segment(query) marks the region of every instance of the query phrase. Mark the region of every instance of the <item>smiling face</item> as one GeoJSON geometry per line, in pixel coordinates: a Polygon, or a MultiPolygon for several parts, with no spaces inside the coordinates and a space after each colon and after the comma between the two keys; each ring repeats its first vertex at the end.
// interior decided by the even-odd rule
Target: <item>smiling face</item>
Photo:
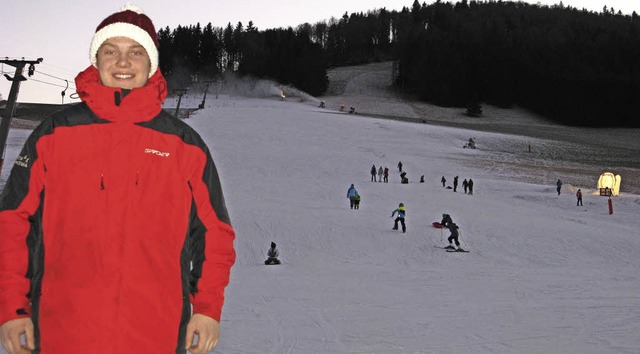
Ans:
{"type": "Polygon", "coordinates": [[[128,89],[140,88],[146,85],[150,70],[150,59],[148,54],[144,47],[137,42],[127,37],[113,37],[106,40],[97,51],[97,66],[102,84],[109,87],[128,89]]]}

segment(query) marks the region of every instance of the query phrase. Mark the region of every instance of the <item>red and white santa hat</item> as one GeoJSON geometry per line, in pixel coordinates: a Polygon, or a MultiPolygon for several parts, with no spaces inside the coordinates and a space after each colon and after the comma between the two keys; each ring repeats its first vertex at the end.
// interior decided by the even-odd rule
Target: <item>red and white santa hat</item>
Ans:
{"type": "Polygon", "coordinates": [[[157,70],[158,66],[158,52],[159,44],[156,30],[150,18],[143,13],[142,9],[134,5],[127,3],[117,12],[104,19],[98,26],[92,40],[90,48],[90,60],[93,66],[97,66],[97,60],[96,55],[101,45],[108,39],[114,37],[127,37],[134,40],[144,47],[149,56],[151,65],[149,75],[150,78],[157,70]]]}

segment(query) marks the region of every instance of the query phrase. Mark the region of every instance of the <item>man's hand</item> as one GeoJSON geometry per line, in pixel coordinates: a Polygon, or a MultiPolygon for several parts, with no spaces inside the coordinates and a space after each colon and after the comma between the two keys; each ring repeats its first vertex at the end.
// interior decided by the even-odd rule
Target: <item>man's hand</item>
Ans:
{"type": "Polygon", "coordinates": [[[30,351],[35,350],[34,328],[32,320],[29,318],[18,318],[20,319],[11,320],[0,326],[0,340],[4,348],[8,354],[27,354],[32,352],[30,351]],[[26,347],[21,344],[20,337],[24,333],[26,340],[26,347]]]}
{"type": "Polygon", "coordinates": [[[196,354],[207,353],[217,346],[220,333],[220,324],[214,319],[205,315],[199,314],[194,314],[191,318],[188,324],[186,334],[186,344],[187,348],[191,353],[196,354]],[[194,334],[198,334],[198,342],[194,344],[194,334]]]}

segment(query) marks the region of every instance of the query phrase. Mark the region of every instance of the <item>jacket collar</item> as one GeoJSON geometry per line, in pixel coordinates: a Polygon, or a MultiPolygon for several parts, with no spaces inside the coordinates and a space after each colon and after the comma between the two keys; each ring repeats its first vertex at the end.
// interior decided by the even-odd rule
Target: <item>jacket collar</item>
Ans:
{"type": "Polygon", "coordinates": [[[102,85],[97,68],[90,66],[75,78],[77,91],[80,97],[98,117],[114,122],[129,123],[135,123],[149,121],[159,114],[162,108],[162,104],[167,95],[167,82],[159,70],[149,79],[144,87],[134,89],[127,93],[123,92],[123,89],[109,87],[102,85]]]}

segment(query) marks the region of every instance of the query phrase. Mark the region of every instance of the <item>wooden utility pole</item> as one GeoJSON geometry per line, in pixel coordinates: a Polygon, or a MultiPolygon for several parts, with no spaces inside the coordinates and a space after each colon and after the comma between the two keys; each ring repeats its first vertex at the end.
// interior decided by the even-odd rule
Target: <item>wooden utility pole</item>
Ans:
{"type": "Polygon", "coordinates": [[[16,68],[15,74],[12,78],[8,74],[4,74],[8,81],[12,81],[10,92],[0,125],[0,175],[4,164],[5,154],[5,148],[10,126],[11,120],[14,114],[18,95],[21,82],[27,80],[27,78],[23,76],[23,70],[26,65],[29,64],[28,75],[32,76],[35,70],[35,64],[40,64],[43,60],[41,57],[36,60],[21,60],[4,58],[4,59],[0,60],[0,63],[7,64],[16,68]]]}
{"type": "Polygon", "coordinates": [[[178,115],[180,107],[182,96],[189,90],[185,88],[181,88],[179,89],[174,89],[173,92],[178,94],[179,97],[175,113],[176,118],[178,118],[178,115]]]}

